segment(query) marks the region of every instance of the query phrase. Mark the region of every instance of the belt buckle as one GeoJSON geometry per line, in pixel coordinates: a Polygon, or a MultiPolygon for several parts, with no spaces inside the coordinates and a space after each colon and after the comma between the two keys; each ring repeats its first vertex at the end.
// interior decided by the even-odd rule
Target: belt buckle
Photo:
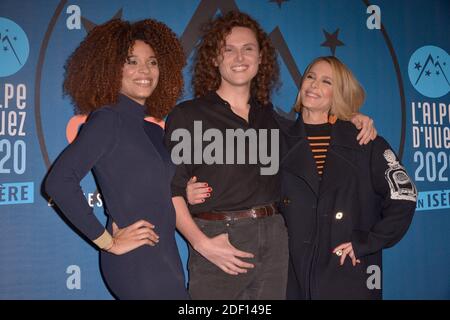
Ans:
{"type": "Polygon", "coordinates": [[[254,220],[255,219],[257,218],[256,209],[254,208],[252,208],[251,212],[251,216],[254,220]]]}
{"type": "Polygon", "coordinates": [[[268,209],[268,207],[266,206],[262,207],[264,208],[264,216],[267,216],[265,217],[269,216],[268,209]]]}

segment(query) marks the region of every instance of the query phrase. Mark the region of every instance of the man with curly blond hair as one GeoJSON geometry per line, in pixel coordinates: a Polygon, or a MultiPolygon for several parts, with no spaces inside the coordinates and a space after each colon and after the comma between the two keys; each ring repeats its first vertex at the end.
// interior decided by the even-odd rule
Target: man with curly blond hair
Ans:
{"type": "Polygon", "coordinates": [[[132,23],[115,19],[93,29],[70,57],[66,65],[64,90],[71,98],[78,113],[89,115],[87,121],[72,144],[68,146],[55,162],[49,173],[45,183],[46,191],[61,211],[62,216],[86,238],[94,243],[100,250],[100,263],[103,277],[112,294],[118,299],[187,299],[188,295],[184,285],[184,275],[175,239],[175,211],[171,199],[170,182],[175,170],[163,142],[163,131],[158,125],[145,121],[146,114],[160,120],[170,111],[181,93],[183,85],[182,72],[185,60],[181,45],[175,34],[163,23],[149,19],[132,23]],[[108,219],[106,228],[98,221],[83,195],[80,182],[91,169],[104,202],[108,219]]]}

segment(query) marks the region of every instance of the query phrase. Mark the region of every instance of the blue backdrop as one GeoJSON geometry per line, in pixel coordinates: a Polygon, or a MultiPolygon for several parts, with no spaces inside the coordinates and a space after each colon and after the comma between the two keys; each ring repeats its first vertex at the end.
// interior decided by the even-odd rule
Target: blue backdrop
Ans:
{"type": "MultiPolygon", "coordinates": [[[[289,113],[295,98],[302,71],[315,56],[335,54],[349,66],[366,89],[367,99],[362,111],[374,119],[378,130],[398,152],[420,191],[420,196],[414,220],[404,239],[393,248],[384,251],[384,298],[389,299],[450,299],[450,154],[450,40],[450,0],[399,0],[395,1],[337,0],[308,1],[304,0],[146,0],[70,1],[46,0],[34,1],[1,0],[0,6],[0,299],[111,299],[100,276],[97,251],[68,227],[41,196],[41,182],[50,164],[68,143],[66,132],[70,120],[76,122],[69,100],[62,95],[63,67],[68,56],[78,45],[89,29],[114,17],[135,20],[151,17],[165,22],[181,37],[186,54],[191,60],[193,47],[198,39],[198,26],[217,13],[237,8],[254,16],[270,35],[279,53],[283,85],[273,100],[279,111],[289,113]]],[[[92,177],[88,176],[82,182],[83,189],[101,221],[105,219],[92,177]]],[[[191,98],[190,63],[185,70],[186,85],[184,99],[191,98]]],[[[187,257],[186,244],[179,237],[178,241],[183,263],[187,257]]]]}

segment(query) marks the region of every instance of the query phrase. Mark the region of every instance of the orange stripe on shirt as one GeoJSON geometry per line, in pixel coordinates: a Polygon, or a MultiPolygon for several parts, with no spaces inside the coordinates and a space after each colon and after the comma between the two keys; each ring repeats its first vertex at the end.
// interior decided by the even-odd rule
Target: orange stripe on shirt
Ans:
{"type": "Polygon", "coordinates": [[[328,142],[324,142],[322,143],[310,143],[309,142],[310,146],[314,147],[312,146],[328,146],[331,144],[328,142]]]}
{"type": "Polygon", "coordinates": [[[329,140],[332,138],[329,136],[319,136],[317,137],[307,137],[309,141],[310,140],[329,140]]]}

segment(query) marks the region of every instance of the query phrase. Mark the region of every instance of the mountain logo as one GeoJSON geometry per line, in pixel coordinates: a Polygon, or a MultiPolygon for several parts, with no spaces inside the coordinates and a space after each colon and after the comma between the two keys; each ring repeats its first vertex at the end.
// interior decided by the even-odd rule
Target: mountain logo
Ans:
{"type": "Polygon", "coordinates": [[[29,52],[29,42],[26,34],[22,28],[14,22],[6,18],[0,17],[0,77],[5,77],[16,73],[24,66],[28,58],[29,52]]]}
{"type": "Polygon", "coordinates": [[[430,98],[438,98],[447,94],[450,90],[450,61],[448,53],[444,50],[435,46],[425,46],[416,50],[411,57],[408,66],[408,72],[411,83],[416,90],[423,95],[430,98]]]}

